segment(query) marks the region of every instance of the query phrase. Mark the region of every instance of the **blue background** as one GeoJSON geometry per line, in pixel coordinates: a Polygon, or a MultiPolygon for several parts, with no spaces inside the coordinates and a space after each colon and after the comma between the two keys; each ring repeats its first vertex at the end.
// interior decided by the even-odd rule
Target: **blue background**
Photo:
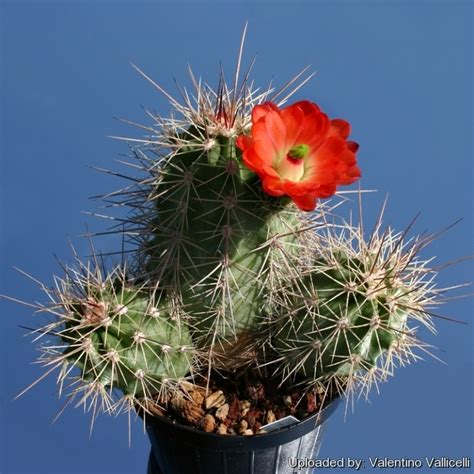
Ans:
{"type": "MultiPolygon", "coordinates": [[[[167,115],[170,107],[129,65],[132,60],[167,89],[175,92],[173,78],[185,83],[188,61],[197,73],[214,84],[221,60],[230,77],[242,28],[248,18],[247,62],[256,52],[255,83],[265,87],[272,75],[279,85],[309,63],[319,74],[296,95],[319,103],[330,115],[344,117],[352,123],[354,139],[361,144],[359,158],[363,173],[362,188],[380,191],[365,198],[366,221],[371,222],[388,192],[390,199],[386,219],[401,230],[418,211],[422,212],[415,231],[437,230],[461,217],[465,219],[426,251],[442,262],[472,254],[473,223],[472,70],[472,3],[459,1],[360,2],[118,2],[100,1],[52,2],[2,1],[0,13],[2,37],[1,72],[1,292],[28,301],[45,299],[34,285],[13,270],[14,264],[50,284],[52,274],[60,272],[52,254],[65,261],[71,257],[66,238],[70,235],[80,254],[87,254],[87,243],[78,237],[88,224],[90,230],[104,230],[108,224],[80,213],[99,206],[88,197],[118,188],[124,183],[90,169],[86,165],[124,170],[112,161],[127,150],[126,144],[105,138],[109,135],[139,136],[139,132],[111,118],[116,115],[147,124],[140,103],[167,115]]],[[[447,365],[429,359],[401,370],[371,398],[371,403],[359,402],[345,421],[342,409],[330,421],[321,456],[381,457],[472,456],[473,383],[472,330],[473,299],[451,300],[440,312],[468,322],[468,326],[438,321],[439,336],[423,335],[440,349],[435,352],[447,365]]],[[[50,423],[64,402],[57,399],[54,376],[49,378],[16,402],[11,399],[41,373],[31,362],[37,354],[19,326],[40,324],[28,308],[2,301],[0,333],[0,473],[144,473],[149,446],[139,421],[133,424],[132,449],[128,447],[126,415],[117,419],[101,416],[89,441],[89,418],[78,409],[68,409],[56,424],[50,423]]],[[[443,272],[438,279],[440,286],[473,280],[472,263],[465,262],[443,272]]],[[[105,251],[119,248],[119,238],[106,236],[96,244],[105,251]]]]}

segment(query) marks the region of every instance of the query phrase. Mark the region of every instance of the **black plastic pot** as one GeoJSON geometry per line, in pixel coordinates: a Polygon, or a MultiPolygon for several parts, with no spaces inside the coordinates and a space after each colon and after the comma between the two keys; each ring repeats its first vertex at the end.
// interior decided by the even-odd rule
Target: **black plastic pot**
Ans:
{"type": "Polygon", "coordinates": [[[152,447],[148,467],[148,474],[283,474],[296,472],[300,474],[310,472],[307,468],[299,469],[294,467],[295,460],[315,459],[319,452],[326,419],[334,412],[340,400],[335,400],[321,412],[291,426],[267,433],[253,436],[223,435],[208,433],[161,418],[152,418],[147,421],[147,429],[152,447]]]}

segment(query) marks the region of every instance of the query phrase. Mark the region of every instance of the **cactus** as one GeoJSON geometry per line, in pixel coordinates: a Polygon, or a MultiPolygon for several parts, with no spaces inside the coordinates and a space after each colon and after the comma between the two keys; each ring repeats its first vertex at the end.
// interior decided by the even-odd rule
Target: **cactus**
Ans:
{"type": "Polygon", "coordinates": [[[268,249],[265,243],[274,237],[291,253],[292,235],[300,226],[294,212],[288,208],[288,202],[272,199],[256,186],[255,175],[251,176],[239,161],[234,139],[217,136],[210,150],[200,150],[192,139],[161,163],[159,170],[153,170],[158,176],[151,189],[150,200],[157,204],[150,212],[151,234],[140,250],[147,255],[144,274],[159,288],[164,288],[179,295],[192,324],[195,340],[203,347],[214,346],[215,352],[221,345],[227,347],[248,331],[254,331],[266,296],[265,282],[276,253],[275,247],[268,249]]]}
{"type": "MultiPolygon", "coordinates": [[[[135,158],[141,162],[146,176],[133,191],[126,191],[126,205],[136,209],[125,232],[132,235],[137,246],[135,275],[156,291],[174,295],[187,316],[194,342],[203,351],[208,351],[208,364],[223,368],[233,368],[256,360],[255,350],[264,340],[257,336],[262,325],[262,309],[270,296],[269,285],[274,276],[274,269],[290,259],[298,249],[297,237],[308,225],[307,220],[301,218],[288,197],[275,198],[262,190],[258,177],[243,164],[241,151],[236,145],[236,138],[249,130],[251,110],[269,97],[272,91],[268,90],[259,95],[249,89],[246,82],[229,91],[222,76],[217,93],[197,82],[191,72],[198,100],[194,107],[188,100],[184,106],[171,98],[171,102],[184,119],[168,120],[155,117],[154,134],[133,150],[135,158]],[[147,156],[164,154],[158,161],[147,156]]],[[[135,68],[163,93],[161,88],[140,70],[135,68]]]]}
{"type": "MultiPolygon", "coordinates": [[[[131,149],[147,176],[136,181],[136,186],[107,195],[106,200],[115,206],[114,196],[125,196],[121,203],[133,210],[122,230],[136,246],[130,266],[121,265],[107,272],[105,264],[92,260],[92,267],[76,256],[79,268],[66,268],[66,278],[56,280],[56,289],[52,290],[42,285],[52,302],[50,306],[39,306],[38,310],[54,314],[56,321],[38,330],[41,338],[47,335],[60,337],[60,344],[44,344],[42,362],[49,372],[59,368],[61,389],[74,371],[79,369],[79,375],[71,378],[72,396],[81,395],[80,403],[113,412],[139,405],[147,411],[151,402],[170,399],[186,379],[192,379],[201,371],[210,373],[213,368],[233,370],[246,365],[257,366],[267,337],[265,308],[271,303],[271,288],[278,268],[289,265],[298,249],[298,236],[314,226],[318,213],[309,218],[302,218],[288,197],[274,197],[262,190],[258,176],[243,164],[241,151],[236,145],[236,139],[249,131],[253,107],[271,97],[271,88],[258,95],[248,87],[247,79],[230,91],[221,76],[218,94],[197,82],[190,73],[196,88],[197,105],[193,107],[188,99],[185,107],[170,99],[184,119],[164,119],[154,116],[153,134],[131,149]],[[115,401],[113,388],[123,395],[115,401]]],[[[135,68],[147,79],[162,91],[147,75],[135,68]]]]}
{"type": "Polygon", "coordinates": [[[177,307],[173,307],[165,298],[155,297],[144,289],[130,284],[127,280],[125,271],[118,265],[104,277],[100,266],[79,262],[79,268],[66,268],[66,278],[56,278],[56,289],[45,289],[53,303],[39,310],[54,314],[56,320],[40,330],[40,337],[55,336],[60,338],[61,343],[51,345],[44,343],[41,348],[43,353],[42,362],[47,367],[60,368],[59,382],[61,387],[71,379],[72,396],[83,395],[79,403],[92,402],[93,407],[101,399],[106,411],[113,411],[124,403],[130,406],[145,404],[174,390],[193,373],[196,355],[188,328],[182,320],[177,307]],[[119,389],[123,395],[114,405],[112,395],[113,389],[119,389]],[[73,375],[78,369],[80,374],[73,375]]]}
{"type": "Polygon", "coordinates": [[[283,104],[309,77],[297,84],[307,70],[302,71],[277,93],[270,88],[259,94],[248,85],[248,72],[239,83],[242,44],[233,86],[229,88],[221,74],[217,92],[191,75],[194,94],[181,90],[184,103],[177,101],[137,67],[140,74],[169,99],[180,118],[163,118],[149,112],[154,124],[145,127],[151,134],[143,139],[134,139],[132,168],[141,170],[146,176],[129,178],[137,184],[106,196],[107,201],[131,210],[127,220],[119,219],[120,231],[131,238],[133,260],[106,272],[96,260],[66,270],[66,278],[56,280],[56,289],[50,290],[43,286],[53,303],[37,309],[54,314],[56,320],[40,330],[40,336],[57,335],[62,343],[43,346],[43,361],[48,373],[59,367],[61,388],[76,369],[80,374],[72,379],[72,395],[81,395],[80,403],[111,412],[139,405],[147,411],[150,404],[171,399],[173,391],[182,389],[184,381],[203,375],[208,381],[213,369],[232,371],[243,367],[280,377],[281,383],[337,388],[339,394],[358,387],[366,388],[392,374],[395,364],[417,359],[414,348],[426,348],[417,338],[413,320],[433,329],[429,311],[438,293],[433,284],[434,271],[417,254],[430,239],[424,238],[409,240],[390,229],[381,232],[382,214],[371,236],[365,240],[363,225],[327,223],[334,208],[318,201],[335,194],[338,186],[352,183],[360,176],[355,157],[358,145],[348,140],[350,125],[342,119],[331,120],[314,104],[304,100],[283,108],[283,104]],[[117,402],[111,394],[116,387],[123,394],[117,402]]]}
{"type": "Polygon", "coordinates": [[[332,380],[343,391],[353,390],[357,385],[368,392],[373,382],[385,380],[397,363],[404,364],[417,358],[412,350],[425,347],[416,337],[416,328],[412,322],[420,323],[434,332],[430,311],[440,290],[435,290],[433,280],[436,272],[428,267],[428,262],[419,258],[418,253],[431,240],[427,237],[404,241],[405,233],[395,233],[390,227],[381,232],[382,214],[376,227],[368,240],[364,239],[362,223],[355,227],[348,224],[326,226],[322,231],[311,235],[310,251],[293,276],[283,275],[281,285],[277,290],[278,314],[271,322],[271,345],[278,356],[273,362],[275,371],[283,380],[290,379],[295,382],[328,386],[332,380]]]}

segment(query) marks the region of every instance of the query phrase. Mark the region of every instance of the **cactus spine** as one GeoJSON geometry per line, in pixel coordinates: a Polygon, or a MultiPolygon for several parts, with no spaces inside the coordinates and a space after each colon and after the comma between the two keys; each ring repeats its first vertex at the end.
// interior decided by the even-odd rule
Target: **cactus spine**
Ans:
{"type": "Polygon", "coordinates": [[[150,210],[151,236],[143,243],[141,251],[147,255],[145,273],[157,288],[163,288],[178,295],[193,327],[193,335],[200,347],[219,352],[233,346],[244,333],[255,332],[268,291],[264,284],[276,255],[275,247],[264,245],[274,237],[291,253],[290,244],[294,241],[293,232],[301,225],[286,200],[273,199],[260,190],[255,175],[250,175],[239,160],[234,140],[217,136],[211,149],[201,151],[192,141],[165,160],[156,172],[158,176],[151,189],[151,201],[157,204],[150,210]]]}
{"type": "Polygon", "coordinates": [[[402,364],[416,359],[412,349],[424,346],[415,336],[416,329],[410,321],[415,321],[433,330],[429,308],[434,304],[437,293],[433,286],[434,271],[416,255],[430,238],[404,242],[404,236],[388,228],[380,232],[381,218],[378,225],[368,240],[364,240],[362,223],[357,228],[345,224],[340,231],[329,225],[321,234],[313,234],[312,255],[300,267],[298,274],[286,279],[278,291],[279,313],[272,324],[272,346],[282,359],[276,363],[276,372],[287,378],[303,383],[327,385],[332,379],[338,386],[348,390],[358,384],[367,390],[375,380],[385,380],[391,374],[397,362],[402,364]]]}
{"type": "Polygon", "coordinates": [[[120,267],[116,267],[105,278],[99,266],[94,268],[79,262],[79,269],[66,268],[67,278],[56,278],[56,290],[47,290],[54,306],[41,309],[56,315],[55,321],[41,330],[41,338],[51,334],[60,338],[60,344],[42,346],[44,365],[61,369],[59,379],[62,387],[72,377],[72,396],[82,395],[82,404],[90,400],[95,407],[98,396],[104,399],[106,411],[114,411],[111,394],[113,389],[118,389],[124,394],[119,403],[127,402],[129,406],[146,402],[174,390],[193,372],[195,364],[195,353],[189,330],[182,320],[178,308],[172,306],[167,299],[155,297],[144,289],[131,286],[120,267]],[[78,368],[80,373],[73,378],[71,373],[78,368]]]}

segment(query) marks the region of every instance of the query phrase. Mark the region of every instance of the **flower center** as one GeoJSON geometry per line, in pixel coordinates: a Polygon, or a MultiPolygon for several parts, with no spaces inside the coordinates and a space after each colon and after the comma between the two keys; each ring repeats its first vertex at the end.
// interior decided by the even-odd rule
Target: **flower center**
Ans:
{"type": "Polygon", "coordinates": [[[310,151],[310,147],[306,144],[300,144],[292,147],[289,151],[287,156],[292,159],[299,160],[303,159],[309,152],[310,151]]]}
{"type": "Polygon", "coordinates": [[[276,155],[276,162],[274,162],[274,168],[281,178],[294,182],[299,182],[304,175],[305,169],[305,162],[304,158],[310,153],[310,147],[306,144],[298,144],[290,148],[286,154],[281,153],[276,155]]]}

